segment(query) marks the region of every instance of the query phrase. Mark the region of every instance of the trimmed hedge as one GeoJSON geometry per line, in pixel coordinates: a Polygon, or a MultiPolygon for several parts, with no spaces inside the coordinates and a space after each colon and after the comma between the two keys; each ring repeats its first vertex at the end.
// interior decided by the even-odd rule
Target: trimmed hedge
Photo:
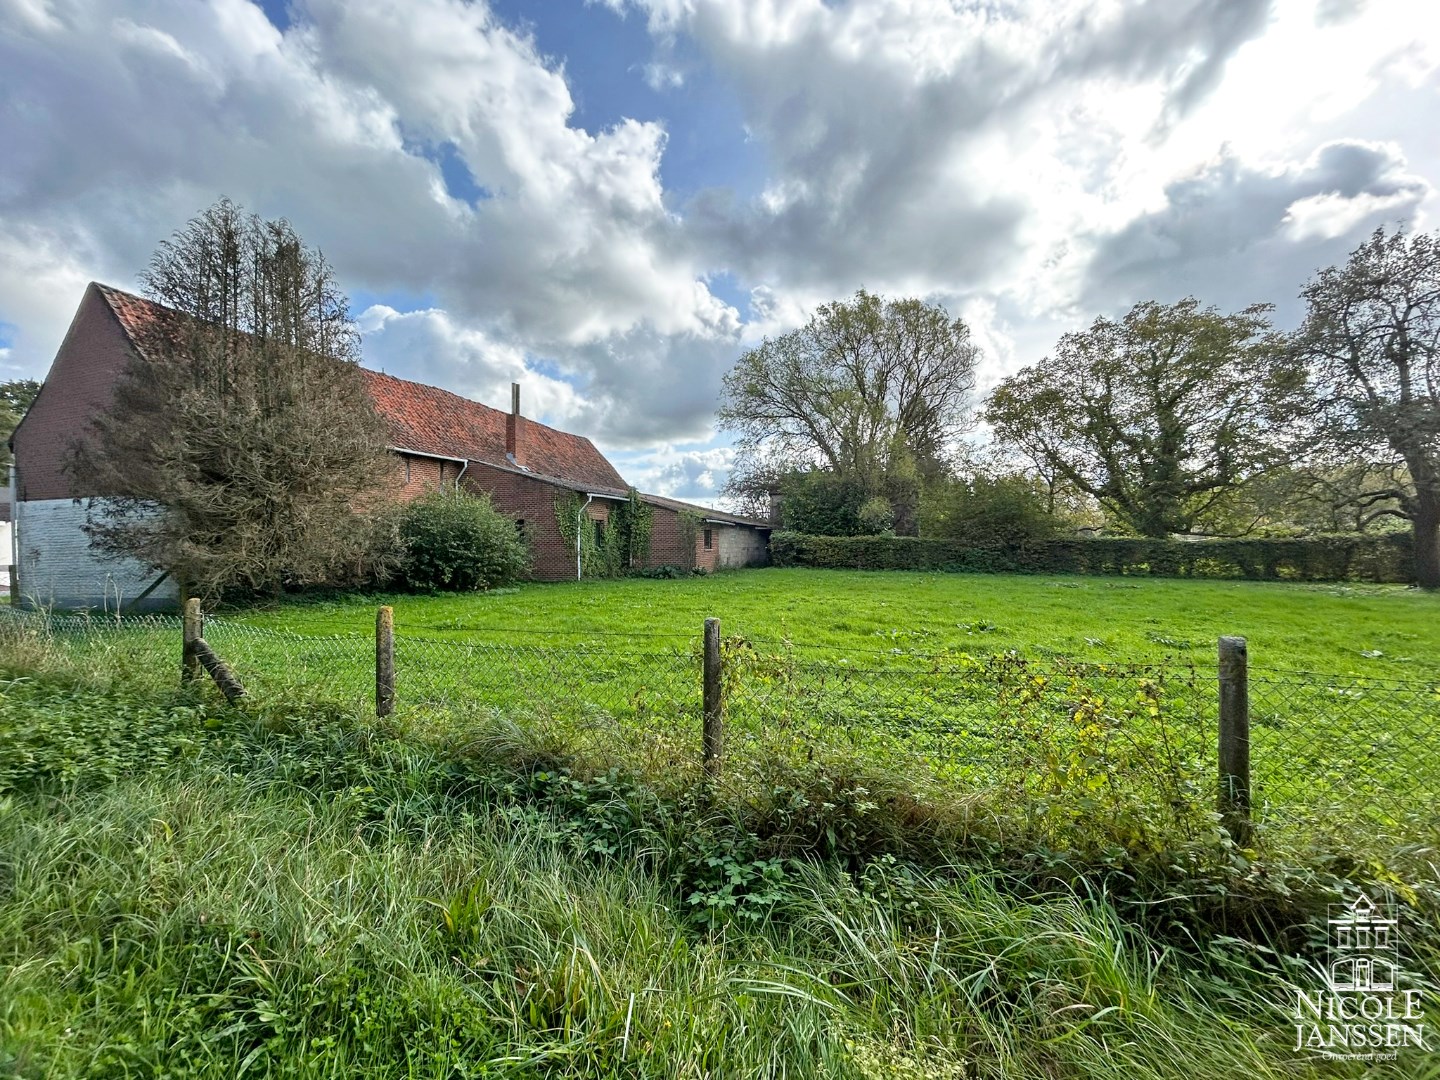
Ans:
{"type": "Polygon", "coordinates": [[[771,565],[847,569],[1116,575],[1271,580],[1409,583],[1414,581],[1412,546],[1408,532],[1369,536],[1329,536],[1300,539],[1257,539],[1186,541],[1123,538],[1059,539],[991,549],[948,540],[887,536],[820,537],[781,530],[770,537],[771,565]]]}

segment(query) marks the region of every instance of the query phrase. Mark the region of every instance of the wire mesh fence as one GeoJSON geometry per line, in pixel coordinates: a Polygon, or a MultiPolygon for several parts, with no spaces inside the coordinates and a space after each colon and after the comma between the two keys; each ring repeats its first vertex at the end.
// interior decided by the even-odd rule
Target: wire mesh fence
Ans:
{"type": "Polygon", "coordinates": [[[57,648],[82,657],[90,666],[135,672],[146,672],[171,680],[179,670],[181,622],[180,617],[154,614],[123,617],[87,614],[54,614],[0,607],[0,648],[10,653],[35,645],[57,648]]]}
{"type": "MultiPolygon", "coordinates": [[[[730,635],[721,642],[724,777],[741,778],[773,762],[803,763],[837,754],[948,791],[996,791],[1058,824],[1089,817],[1189,833],[1211,821],[1216,803],[1218,706],[1215,670],[1173,661],[1097,664],[1005,654],[977,657],[963,653],[813,648],[787,641],[730,635]]],[[[567,738],[642,759],[648,768],[698,768],[703,710],[701,637],[590,632],[490,634],[399,625],[394,634],[395,693],[401,707],[455,718],[477,707],[527,722],[559,724],[567,738]]],[[[1305,672],[1252,671],[1249,698],[1252,817],[1264,835],[1356,832],[1404,840],[1440,834],[1440,686],[1305,672]]],[[[211,615],[202,633],[253,696],[297,695],[372,708],[376,692],[376,634],[302,634],[211,615]]],[[[38,638],[92,662],[173,679],[179,670],[182,620],[169,616],[58,616],[8,610],[0,620],[0,645],[38,638]]]]}
{"type": "Polygon", "coordinates": [[[296,694],[353,705],[372,703],[375,686],[375,652],[373,636],[362,633],[315,635],[258,627],[231,618],[207,616],[203,622],[203,636],[232,668],[251,695],[296,694]]]}
{"type": "Polygon", "coordinates": [[[1254,813],[1259,822],[1282,827],[1400,837],[1440,833],[1440,685],[1308,672],[1278,671],[1250,674],[1250,734],[1254,813]]]}

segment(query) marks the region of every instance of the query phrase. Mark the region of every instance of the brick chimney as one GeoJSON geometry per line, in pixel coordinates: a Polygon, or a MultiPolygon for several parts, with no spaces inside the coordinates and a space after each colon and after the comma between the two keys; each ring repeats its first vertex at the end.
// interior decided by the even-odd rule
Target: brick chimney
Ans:
{"type": "Polygon", "coordinates": [[[524,422],[520,408],[520,385],[512,382],[512,406],[506,421],[506,454],[511,462],[520,467],[525,465],[524,442],[524,422]]]}

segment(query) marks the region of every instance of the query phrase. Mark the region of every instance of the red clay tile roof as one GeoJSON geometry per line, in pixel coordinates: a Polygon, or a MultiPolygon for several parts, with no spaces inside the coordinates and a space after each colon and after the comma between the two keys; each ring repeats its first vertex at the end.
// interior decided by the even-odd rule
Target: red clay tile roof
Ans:
{"type": "Polygon", "coordinates": [[[93,287],[100,293],[115,314],[122,327],[133,342],[152,322],[159,313],[171,310],[153,302],[100,283],[92,283],[93,287]]]}
{"type": "MultiPolygon", "coordinates": [[[[524,467],[519,469],[506,455],[506,413],[447,391],[361,368],[377,411],[390,429],[392,447],[445,457],[473,460],[569,485],[622,493],[628,488],[622,477],[587,438],[563,432],[530,419],[524,421],[522,439],[524,467]]],[[[132,341],[166,308],[113,287],[95,284],[132,341]]]]}
{"type": "Polygon", "coordinates": [[[623,492],[627,486],[622,477],[587,438],[566,433],[529,419],[523,421],[522,441],[524,468],[518,467],[506,457],[506,413],[441,389],[361,369],[377,409],[390,428],[393,447],[442,456],[467,459],[582,486],[623,492]]]}

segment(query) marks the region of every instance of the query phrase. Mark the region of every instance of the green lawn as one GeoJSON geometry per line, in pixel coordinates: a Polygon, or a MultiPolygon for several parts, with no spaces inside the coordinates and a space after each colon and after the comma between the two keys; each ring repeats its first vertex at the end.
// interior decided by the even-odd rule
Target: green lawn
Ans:
{"type": "Polygon", "coordinates": [[[683,1076],[968,1077],[1098,1080],[1245,1075],[1296,1078],[1418,1077],[1418,1053],[1391,1063],[1327,1062],[1292,1050],[1295,988],[1311,989],[1329,905],[1362,889],[1405,907],[1406,959],[1433,1031],[1436,981],[1434,683],[1417,683],[1403,712],[1397,688],[1347,675],[1256,678],[1254,749],[1263,823],[1255,851],[1237,852],[1215,832],[1211,638],[1238,628],[1288,651],[1290,665],[1392,674],[1434,672],[1435,599],[1398,591],[1154,582],[761,571],[691,580],[528,587],[484,597],[396,598],[401,710],[382,723],[370,711],[373,597],[222,615],[205,633],[253,691],[233,708],[206,682],[178,688],[178,620],[0,620],[0,1075],[231,1077],[683,1076]],[[766,643],[785,633],[817,650],[736,647],[722,770],[701,774],[695,627],[706,612],[766,643]],[[1203,661],[1130,668],[1120,659],[1168,652],[1203,661]],[[1340,654],[1360,626],[1377,658],[1340,654]],[[980,659],[1010,647],[1035,658],[980,659]],[[1040,650],[1080,653],[1080,666],[1040,650]]]}
{"type": "MultiPolygon", "coordinates": [[[[701,705],[698,639],[705,616],[719,616],[726,639],[726,769],[729,776],[758,762],[839,754],[903,779],[923,798],[934,792],[1008,791],[1059,840],[1099,814],[1127,844],[1202,831],[1213,800],[1217,764],[1216,637],[1241,633],[1251,640],[1251,754],[1258,818],[1290,838],[1362,832],[1378,839],[1432,837],[1440,771],[1433,741],[1440,726],[1440,598],[1401,588],[1083,577],[993,576],[765,569],[672,580],[630,579],[517,587],[478,595],[349,597],[222,613],[205,634],[259,700],[320,696],[368,708],[374,693],[373,613],[380,602],[394,605],[399,706],[453,726],[473,707],[497,711],[525,725],[554,724],[567,740],[590,740],[646,775],[667,774],[696,763],[701,705]]],[[[113,664],[173,681],[174,626],[117,638],[102,629],[113,664]]]]}
{"type": "Polygon", "coordinates": [[[398,629],[476,640],[524,641],[537,634],[562,633],[567,641],[621,646],[615,635],[675,635],[678,641],[698,636],[705,616],[720,617],[724,633],[841,651],[890,650],[932,652],[950,648],[979,655],[1018,649],[1023,655],[1111,662],[1172,656],[1205,665],[1213,663],[1217,636],[1235,633],[1249,638],[1252,669],[1290,669],[1422,681],[1440,677],[1440,597],[1400,587],[1113,578],[764,569],[677,580],[630,579],[526,586],[477,595],[409,596],[290,604],[240,615],[243,622],[307,633],[369,632],[375,603],[393,604],[398,629]]]}

